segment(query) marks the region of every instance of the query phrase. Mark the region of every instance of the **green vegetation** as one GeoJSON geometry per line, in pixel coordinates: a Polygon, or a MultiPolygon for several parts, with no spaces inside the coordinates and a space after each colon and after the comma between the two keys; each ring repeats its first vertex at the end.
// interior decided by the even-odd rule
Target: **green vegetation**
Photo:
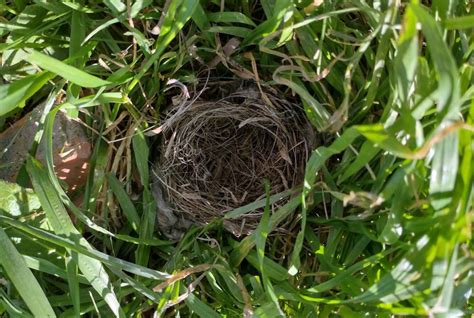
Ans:
{"type": "Polygon", "coordinates": [[[47,164],[43,165],[30,156],[19,176],[19,183],[34,190],[0,182],[0,317],[32,316],[150,317],[154,311],[160,316],[293,317],[344,317],[405,315],[450,317],[474,314],[473,168],[474,134],[474,9],[471,0],[360,0],[350,1],[328,0],[197,1],[191,0],[147,1],[0,1],[0,123],[2,131],[37,104],[46,104],[37,137],[43,137],[47,164]],[[193,226],[178,243],[169,241],[155,229],[156,210],[149,184],[149,167],[157,137],[147,137],[146,132],[158,126],[161,112],[178,92],[168,89],[167,81],[174,78],[190,88],[208,78],[243,78],[274,86],[302,104],[321,141],[307,163],[304,187],[300,194],[271,215],[268,210],[254,235],[238,239],[223,230],[221,219],[204,227],[193,226]],[[88,126],[93,149],[90,174],[82,193],[71,198],[53,172],[52,140],[54,117],[63,108],[73,117],[80,117],[88,126]],[[294,210],[298,217],[283,235],[267,235],[294,210]],[[224,48],[234,38],[239,40],[234,51],[224,48]],[[218,64],[208,72],[206,65],[218,64]]]}

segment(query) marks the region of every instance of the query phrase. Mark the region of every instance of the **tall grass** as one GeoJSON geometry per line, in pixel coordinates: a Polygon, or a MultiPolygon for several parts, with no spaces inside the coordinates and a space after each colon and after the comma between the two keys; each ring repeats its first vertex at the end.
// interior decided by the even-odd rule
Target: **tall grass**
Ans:
{"type": "MultiPolygon", "coordinates": [[[[13,1],[0,1],[0,125],[4,130],[19,116],[40,103],[47,105],[38,131],[46,154],[45,166],[30,156],[18,181],[22,186],[0,182],[0,316],[138,316],[267,317],[278,316],[311,317],[341,317],[409,315],[450,317],[474,315],[473,177],[474,123],[474,21],[471,0],[403,1],[399,0],[313,1],[194,1],[190,0],[148,1],[13,1]],[[175,79],[191,88],[208,77],[212,80],[235,77],[278,87],[289,98],[299,100],[320,138],[320,146],[314,149],[306,167],[305,180],[301,194],[273,213],[267,210],[255,234],[239,240],[222,230],[222,219],[203,227],[193,226],[178,243],[169,241],[155,230],[156,207],[151,193],[149,164],[153,159],[155,138],[147,133],[159,124],[160,113],[177,92],[167,88],[168,79],[175,79]],[[79,201],[67,195],[54,173],[52,150],[53,119],[60,108],[87,123],[94,148],[88,182],[79,201]],[[293,210],[299,216],[285,236],[270,234],[293,210]]],[[[246,208],[230,212],[227,218],[245,212],[246,208]]]]}

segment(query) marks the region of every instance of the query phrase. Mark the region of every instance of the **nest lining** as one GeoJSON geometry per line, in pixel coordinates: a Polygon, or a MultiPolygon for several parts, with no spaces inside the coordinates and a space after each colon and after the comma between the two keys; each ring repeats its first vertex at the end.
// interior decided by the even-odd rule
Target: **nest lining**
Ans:
{"type": "MultiPolygon", "coordinates": [[[[173,213],[193,223],[206,224],[216,218],[222,217],[226,212],[265,197],[265,179],[270,183],[270,195],[292,189],[301,184],[304,174],[304,168],[315,139],[314,132],[300,107],[269,93],[265,93],[267,102],[263,101],[259,93],[252,89],[247,89],[236,92],[225,98],[215,101],[200,100],[187,102],[171,111],[168,116],[163,134],[160,154],[157,165],[166,200],[173,213]]],[[[225,220],[224,227],[236,235],[247,234],[256,228],[262,213],[261,209],[236,219],[225,220]]],[[[280,205],[285,202],[276,202],[272,207],[280,205]]]]}

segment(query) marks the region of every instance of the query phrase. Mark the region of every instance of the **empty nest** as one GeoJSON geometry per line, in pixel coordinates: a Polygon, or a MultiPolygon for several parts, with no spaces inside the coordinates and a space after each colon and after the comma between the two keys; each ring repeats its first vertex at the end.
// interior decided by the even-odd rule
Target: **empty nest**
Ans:
{"type": "MultiPolygon", "coordinates": [[[[215,219],[223,217],[226,212],[266,197],[265,180],[270,183],[270,194],[276,194],[300,186],[304,176],[304,168],[315,139],[314,133],[301,108],[269,92],[261,93],[254,89],[244,89],[233,93],[227,97],[212,101],[206,100],[193,100],[184,102],[170,111],[165,122],[157,167],[155,174],[161,183],[159,199],[165,198],[166,207],[160,205],[158,213],[169,210],[179,219],[183,219],[186,224],[193,223],[206,224],[215,219]]],[[[256,228],[263,212],[262,208],[235,219],[225,219],[224,224],[225,228],[238,236],[249,233],[256,228]]],[[[271,205],[271,211],[286,202],[279,201],[271,205]]],[[[164,222],[158,218],[161,227],[171,226],[164,222]]]]}

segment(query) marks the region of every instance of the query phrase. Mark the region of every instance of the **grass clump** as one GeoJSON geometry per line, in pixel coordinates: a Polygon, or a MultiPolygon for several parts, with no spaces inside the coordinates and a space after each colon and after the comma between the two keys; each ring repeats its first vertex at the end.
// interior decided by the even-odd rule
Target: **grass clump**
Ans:
{"type": "Polygon", "coordinates": [[[473,33],[472,5],[469,0],[423,1],[258,1],[202,1],[172,0],[163,2],[141,1],[70,2],[64,1],[0,1],[0,123],[2,132],[37,105],[44,107],[31,153],[37,151],[39,140],[45,157],[44,166],[30,155],[17,176],[18,185],[0,182],[0,316],[152,316],[322,316],[468,316],[473,314],[474,252],[472,233],[473,215],[473,33]],[[275,87],[279,98],[300,105],[319,138],[303,168],[303,188],[272,212],[272,186],[258,179],[260,201],[228,211],[224,217],[201,226],[192,226],[179,241],[170,240],[156,229],[162,206],[154,200],[151,164],[159,154],[161,134],[151,137],[178,93],[168,83],[193,91],[205,82],[246,80],[259,87],[275,87]],[[66,191],[54,172],[52,146],[55,115],[62,110],[86,127],[93,149],[86,186],[76,195],[66,191]],[[240,217],[258,208],[263,214],[254,233],[239,239],[224,230],[224,220],[240,217]],[[285,235],[272,235],[286,220],[285,235]]]}

